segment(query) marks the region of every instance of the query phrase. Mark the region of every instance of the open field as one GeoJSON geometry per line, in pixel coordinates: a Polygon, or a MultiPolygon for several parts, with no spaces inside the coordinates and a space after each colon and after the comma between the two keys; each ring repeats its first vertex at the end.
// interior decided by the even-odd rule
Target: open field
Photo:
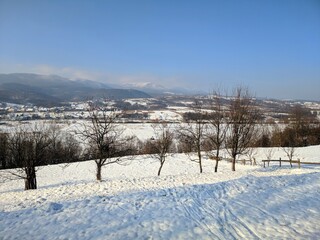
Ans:
{"type": "MultiPolygon", "coordinates": [[[[95,164],[91,161],[75,163],[68,166],[58,165],[41,167],[38,173],[39,190],[23,191],[23,181],[19,180],[2,182],[0,186],[0,239],[159,239],[310,239],[316,239],[320,232],[319,222],[320,208],[320,168],[315,166],[303,166],[300,170],[296,167],[292,168],[287,164],[282,167],[272,166],[264,169],[259,161],[259,166],[253,166],[237,164],[235,173],[231,171],[230,163],[221,160],[218,173],[213,173],[214,163],[210,160],[204,159],[204,173],[198,173],[198,165],[192,162],[183,153],[169,157],[163,168],[162,176],[156,177],[158,163],[149,156],[139,156],[125,166],[113,165],[103,167],[103,182],[95,182],[95,164]]],[[[320,161],[318,154],[320,146],[297,148],[296,155],[307,161],[320,161]]],[[[265,149],[257,149],[257,159],[264,159],[265,149]]],[[[283,156],[281,150],[276,149],[274,157],[283,156]]]]}

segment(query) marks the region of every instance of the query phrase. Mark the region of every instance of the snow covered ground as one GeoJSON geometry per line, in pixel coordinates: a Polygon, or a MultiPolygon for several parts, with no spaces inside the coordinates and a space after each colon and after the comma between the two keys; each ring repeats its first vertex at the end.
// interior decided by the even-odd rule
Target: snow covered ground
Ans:
{"type": "Polygon", "coordinates": [[[159,110],[157,111],[153,111],[149,113],[149,116],[150,120],[158,120],[163,121],[161,120],[170,121],[181,121],[183,117],[181,117],[183,116],[175,111],[169,110],[159,110]]]}
{"type": "MultiPolygon", "coordinates": [[[[291,169],[287,163],[281,169],[276,162],[267,167],[236,164],[236,172],[231,171],[230,163],[224,161],[220,162],[218,174],[213,172],[214,162],[205,158],[204,163],[204,173],[198,173],[198,165],[190,161],[186,155],[178,154],[169,157],[162,170],[162,176],[157,177],[158,162],[147,156],[139,156],[125,166],[113,165],[103,167],[103,182],[95,182],[95,166],[93,161],[74,163],[68,166],[60,165],[41,167],[38,172],[38,190],[23,191],[23,180],[0,182],[0,239],[318,239],[320,235],[320,167],[305,164],[299,169],[295,166],[291,169]]],[[[296,149],[296,155],[303,161],[320,162],[319,152],[320,146],[296,149]]],[[[266,149],[257,149],[256,156],[257,160],[265,159],[266,149]]],[[[281,149],[275,149],[274,158],[285,157],[281,149]]]]}

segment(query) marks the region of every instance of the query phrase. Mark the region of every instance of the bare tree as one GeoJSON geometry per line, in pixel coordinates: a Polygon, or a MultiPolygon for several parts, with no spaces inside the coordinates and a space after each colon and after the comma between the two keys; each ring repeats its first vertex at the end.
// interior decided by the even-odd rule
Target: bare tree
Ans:
{"type": "Polygon", "coordinates": [[[289,113],[289,117],[290,121],[289,125],[287,126],[285,130],[290,131],[288,130],[292,129],[294,136],[294,145],[297,146],[306,146],[310,145],[311,142],[312,144],[312,134],[310,133],[314,132],[316,124],[320,123],[319,122],[319,121],[316,117],[316,115],[312,114],[310,110],[300,105],[295,105],[291,110],[289,113]]]}
{"type": "MultiPolygon", "coordinates": [[[[248,149],[248,150],[246,154],[248,157],[250,161],[251,165],[256,165],[256,158],[257,152],[257,148],[251,147],[249,148],[248,149]]],[[[245,164],[245,161],[244,162],[245,164]]]]}
{"type": "Polygon", "coordinates": [[[226,134],[228,129],[228,123],[226,120],[226,112],[223,106],[223,101],[221,93],[218,90],[217,92],[213,92],[212,97],[210,100],[210,108],[211,112],[209,116],[207,136],[207,138],[209,141],[210,146],[215,150],[215,155],[211,154],[211,151],[208,152],[211,159],[216,159],[215,170],[216,173],[218,169],[218,165],[220,158],[220,149],[222,148],[226,138],[226,134]]]}
{"type": "Polygon", "coordinates": [[[95,159],[96,167],[96,179],[100,182],[102,178],[101,171],[103,166],[116,163],[121,163],[123,160],[123,156],[131,154],[133,151],[130,144],[131,137],[124,137],[123,134],[124,129],[120,127],[117,122],[121,116],[121,112],[119,112],[112,110],[110,111],[107,106],[100,106],[96,104],[90,103],[89,111],[90,119],[90,124],[83,124],[83,130],[77,132],[88,142],[87,154],[91,159],[95,159]]]}
{"type": "Polygon", "coordinates": [[[291,168],[292,166],[292,162],[295,152],[295,147],[293,146],[290,146],[286,147],[282,147],[283,150],[286,154],[289,159],[291,168]]]}
{"type": "Polygon", "coordinates": [[[7,133],[1,132],[0,133],[0,169],[5,169],[7,167],[8,163],[8,147],[9,137],[7,133]]]}
{"type": "Polygon", "coordinates": [[[206,123],[204,117],[205,115],[202,108],[203,103],[195,98],[195,100],[192,108],[195,114],[195,118],[192,120],[187,120],[185,125],[181,126],[181,128],[179,131],[180,138],[181,140],[185,145],[188,149],[187,153],[191,156],[193,156],[191,152],[195,151],[197,154],[197,159],[192,159],[191,157],[191,160],[197,162],[199,165],[200,173],[204,172],[203,171],[202,164],[202,152],[204,144],[205,133],[205,129],[206,123]]]}
{"type": "Polygon", "coordinates": [[[160,166],[158,170],[158,176],[160,176],[161,171],[164,164],[173,144],[173,141],[174,135],[171,128],[169,124],[163,123],[159,123],[161,124],[155,124],[152,126],[154,130],[155,138],[150,143],[154,153],[152,156],[158,160],[159,160],[160,166]]]}
{"type": "Polygon", "coordinates": [[[31,125],[21,125],[7,133],[0,133],[0,156],[6,159],[5,167],[11,169],[1,174],[3,179],[10,180],[18,178],[24,179],[25,183],[25,190],[33,189],[37,189],[37,179],[36,174],[40,166],[55,163],[69,162],[79,160],[81,152],[79,144],[74,137],[68,134],[65,135],[60,133],[61,129],[52,124],[44,123],[40,124],[39,123],[31,125]],[[2,139],[5,135],[6,141],[2,139]],[[1,150],[3,148],[5,148],[5,152],[1,150]]]}
{"type": "Polygon", "coordinates": [[[282,131],[279,125],[278,124],[274,124],[272,127],[271,134],[270,133],[271,137],[271,146],[277,147],[281,147],[282,145],[283,140],[282,131]]]}
{"type": "Polygon", "coordinates": [[[57,124],[53,122],[53,123],[50,124],[47,130],[47,133],[51,140],[51,143],[48,149],[49,154],[47,163],[48,162],[50,164],[56,164],[64,162],[65,159],[64,144],[62,141],[63,135],[61,129],[61,127],[57,124]]]}
{"type": "Polygon", "coordinates": [[[72,134],[68,133],[67,133],[63,135],[64,136],[60,139],[60,143],[62,146],[62,150],[61,148],[63,155],[62,160],[59,162],[67,163],[76,162],[82,159],[82,149],[77,139],[72,134]]]}
{"type": "Polygon", "coordinates": [[[57,164],[64,163],[68,164],[72,162],[80,161],[82,158],[82,149],[79,142],[75,137],[75,136],[69,133],[63,132],[61,132],[57,138],[55,138],[49,133],[50,137],[52,140],[52,144],[51,142],[48,152],[49,150],[49,156],[48,163],[51,164],[57,164]]]}
{"type": "Polygon", "coordinates": [[[271,127],[273,128],[276,125],[274,124],[271,126],[268,124],[264,124],[266,123],[262,122],[258,125],[260,125],[258,129],[258,133],[255,138],[256,138],[255,143],[255,147],[270,147],[271,145],[271,138],[272,136],[271,127]]]}
{"type": "Polygon", "coordinates": [[[10,153],[10,160],[14,167],[15,167],[21,170],[14,171],[10,172],[17,177],[25,179],[25,190],[33,189],[37,189],[37,184],[36,173],[39,166],[46,164],[47,158],[48,156],[47,151],[51,141],[44,126],[36,125],[30,129],[21,127],[11,134],[9,140],[8,149],[10,153]]]}
{"type": "Polygon", "coordinates": [[[50,147],[49,145],[50,158],[49,160],[50,164],[56,164],[60,162],[61,158],[63,155],[62,147],[63,147],[60,140],[61,138],[61,133],[62,135],[61,128],[55,123],[51,123],[48,130],[48,135],[50,136],[51,142],[50,147]]]}
{"type": "Polygon", "coordinates": [[[259,116],[257,108],[255,107],[253,99],[249,93],[248,90],[241,87],[238,87],[235,92],[235,96],[231,99],[229,107],[229,133],[227,139],[228,150],[232,158],[232,171],[236,171],[235,170],[236,157],[240,154],[246,154],[248,147],[252,144],[252,140],[255,134],[255,127],[259,116]]]}
{"type": "Polygon", "coordinates": [[[268,161],[268,167],[271,159],[272,161],[272,158],[274,154],[274,148],[267,148],[269,149],[265,149],[265,155],[268,161]]]}
{"type": "Polygon", "coordinates": [[[265,150],[265,153],[267,160],[272,160],[272,159],[274,152],[274,148],[269,148],[265,150]]]}

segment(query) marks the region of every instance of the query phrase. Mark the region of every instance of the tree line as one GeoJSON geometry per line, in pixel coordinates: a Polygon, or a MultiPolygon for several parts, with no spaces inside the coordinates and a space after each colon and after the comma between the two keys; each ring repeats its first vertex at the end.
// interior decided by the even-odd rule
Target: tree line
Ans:
{"type": "Polygon", "coordinates": [[[37,189],[36,173],[38,167],[50,164],[55,164],[69,162],[73,162],[81,160],[81,149],[79,143],[73,135],[61,131],[56,125],[36,124],[33,126],[27,126],[21,125],[9,133],[5,132],[0,132],[0,160],[1,168],[5,169],[8,168],[15,168],[16,171],[12,171],[11,174],[17,177],[25,179],[25,189],[37,189]]]}
{"type": "Polygon", "coordinates": [[[192,114],[188,114],[183,122],[174,127],[169,123],[164,122],[153,125],[154,137],[142,143],[136,136],[127,136],[119,121],[124,113],[115,109],[110,110],[105,104],[90,102],[88,111],[90,115],[90,123],[84,123],[72,134],[63,132],[57,125],[47,125],[21,126],[8,133],[0,132],[0,168],[14,168],[15,170],[10,171],[13,176],[25,179],[25,190],[37,188],[36,172],[40,166],[51,164],[68,163],[77,161],[94,159],[96,166],[96,179],[101,182],[102,176],[102,168],[107,165],[117,163],[125,164],[125,162],[133,159],[135,155],[148,154],[159,161],[158,175],[160,175],[163,166],[168,156],[174,153],[183,152],[187,154],[191,160],[199,165],[199,173],[203,171],[202,163],[204,155],[215,161],[214,171],[218,172],[218,165],[221,158],[220,153],[221,149],[227,149],[231,159],[231,169],[235,171],[237,157],[242,154],[250,154],[251,147],[269,147],[273,146],[286,147],[304,146],[314,144],[320,144],[320,132],[319,121],[311,117],[306,110],[298,106],[294,107],[290,115],[290,123],[285,128],[273,127],[263,128],[261,124],[261,114],[248,90],[240,87],[236,89],[233,96],[226,105],[225,99],[219,91],[215,92],[205,102],[201,99],[195,99],[192,109],[192,114]]]}

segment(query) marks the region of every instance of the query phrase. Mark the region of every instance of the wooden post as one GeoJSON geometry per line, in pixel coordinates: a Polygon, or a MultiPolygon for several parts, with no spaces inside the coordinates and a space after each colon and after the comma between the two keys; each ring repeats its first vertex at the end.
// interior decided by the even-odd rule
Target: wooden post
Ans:
{"type": "Polygon", "coordinates": [[[281,166],[281,158],[280,156],[279,160],[280,168],[281,166]]]}
{"type": "Polygon", "coordinates": [[[268,161],[268,168],[270,163],[270,158],[268,161]]]}
{"type": "Polygon", "coordinates": [[[263,161],[264,165],[264,169],[265,167],[265,160],[263,161]]]}
{"type": "Polygon", "coordinates": [[[300,159],[298,159],[298,166],[300,169],[300,159]]]}

